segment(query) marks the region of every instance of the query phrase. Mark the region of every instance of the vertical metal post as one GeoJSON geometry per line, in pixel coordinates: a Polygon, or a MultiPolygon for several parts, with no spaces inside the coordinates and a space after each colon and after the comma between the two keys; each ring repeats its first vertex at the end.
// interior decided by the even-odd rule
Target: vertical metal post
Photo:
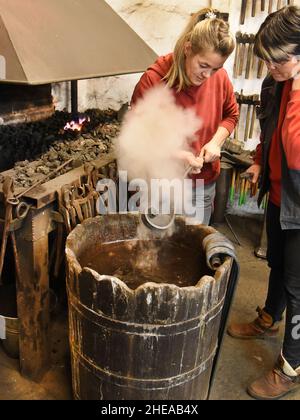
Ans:
{"type": "Polygon", "coordinates": [[[76,80],[72,80],[71,83],[71,107],[72,119],[75,121],[79,120],[78,119],[78,81],[76,80]]]}

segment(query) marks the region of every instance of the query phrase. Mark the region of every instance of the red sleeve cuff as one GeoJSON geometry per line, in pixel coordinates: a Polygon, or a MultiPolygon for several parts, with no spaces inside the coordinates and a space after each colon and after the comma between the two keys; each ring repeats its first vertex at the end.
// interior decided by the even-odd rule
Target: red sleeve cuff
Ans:
{"type": "Polygon", "coordinates": [[[222,121],[220,125],[220,127],[222,127],[226,129],[227,129],[230,134],[232,133],[234,129],[236,124],[232,122],[226,121],[222,121]]]}

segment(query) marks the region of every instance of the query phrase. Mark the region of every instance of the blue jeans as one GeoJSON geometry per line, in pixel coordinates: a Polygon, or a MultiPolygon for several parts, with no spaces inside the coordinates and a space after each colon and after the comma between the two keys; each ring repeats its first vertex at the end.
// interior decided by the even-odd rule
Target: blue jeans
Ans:
{"type": "Polygon", "coordinates": [[[203,217],[199,218],[191,217],[193,218],[187,217],[187,222],[194,224],[200,224],[209,225],[213,209],[213,207],[216,191],[216,183],[214,182],[204,186],[204,199],[202,194],[200,194],[202,187],[198,187],[193,188],[193,194],[192,199],[193,205],[202,210],[203,217]]]}

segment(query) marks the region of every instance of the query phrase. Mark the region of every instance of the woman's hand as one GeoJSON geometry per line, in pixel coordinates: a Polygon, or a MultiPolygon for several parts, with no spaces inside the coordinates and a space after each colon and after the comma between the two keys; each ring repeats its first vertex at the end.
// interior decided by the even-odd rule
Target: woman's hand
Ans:
{"type": "Polygon", "coordinates": [[[221,147],[213,140],[212,140],[203,147],[200,154],[200,158],[201,156],[206,164],[207,163],[214,162],[220,159],[221,155],[221,147]]]}
{"type": "Polygon", "coordinates": [[[200,173],[204,163],[203,158],[199,157],[196,157],[192,152],[186,151],[180,151],[176,153],[175,157],[179,159],[184,161],[187,165],[192,166],[194,169],[193,173],[200,173]]]}
{"type": "Polygon", "coordinates": [[[254,185],[255,184],[257,183],[259,178],[262,171],[262,169],[261,165],[257,164],[253,164],[246,172],[252,175],[251,181],[254,185]]]}

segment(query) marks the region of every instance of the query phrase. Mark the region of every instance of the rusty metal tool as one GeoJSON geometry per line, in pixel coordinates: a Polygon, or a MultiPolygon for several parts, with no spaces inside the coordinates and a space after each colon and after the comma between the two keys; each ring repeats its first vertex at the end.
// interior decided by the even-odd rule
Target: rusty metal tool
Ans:
{"type": "Polygon", "coordinates": [[[84,183],[85,188],[87,197],[88,198],[87,203],[89,213],[89,217],[94,217],[96,213],[95,209],[95,205],[96,203],[94,197],[95,199],[95,194],[93,193],[96,193],[98,199],[98,195],[94,189],[98,186],[94,185],[95,179],[95,166],[89,163],[84,165],[84,167],[87,177],[84,183]]]}
{"type": "Polygon", "coordinates": [[[256,35],[253,34],[249,35],[249,38],[248,42],[249,42],[247,59],[246,70],[245,78],[248,79],[250,78],[251,66],[253,58],[253,52],[254,46],[255,36],[256,35]]]}
{"type": "Polygon", "coordinates": [[[251,181],[252,177],[253,179],[253,174],[248,172],[244,172],[239,175],[239,176],[242,180],[245,179],[251,181]]]}
{"type": "Polygon", "coordinates": [[[257,78],[260,79],[262,78],[264,70],[264,66],[265,64],[263,60],[259,59],[258,63],[257,78]]]}
{"type": "Polygon", "coordinates": [[[257,106],[260,104],[259,95],[255,94],[257,95],[253,95],[253,106],[251,122],[250,130],[249,134],[249,138],[252,139],[253,137],[255,124],[256,118],[257,112],[256,114],[257,108],[257,106]]]}
{"type": "Polygon", "coordinates": [[[273,10],[273,0],[269,0],[269,2],[268,13],[271,14],[273,10]]]}
{"type": "Polygon", "coordinates": [[[257,66],[258,60],[257,55],[256,57],[253,53],[252,68],[252,72],[253,72],[257,71],[257,66]]]}
{"type": "MultiPolygon", "coordinates": [[[[238,141],[239,141],[239,129],[240,119],[238,119],[238,121],[236,125],[235,130],[234,138],[238,141]]],[[[239,100],[240,96],[238,92],[235,92],[236,101],[237,101],[239,108],[239,116],[241,113],[241,104],[239,100]]]]}
{"type": "Polygon", "coordinates": [[[62,192],[62,205],[60,209],[61,214],[62,213],[64,220],[67,232],[69,234],[76,225],[76,214],[74,218],[74,214],[71,207],[71,196],[72,194],[70,190],[70,186],[63,186],[61,190],[62,192]]]}
{"type": "Polygon", "coordinates": [[[248,4],[247,0],[242,0],[241,8],[240,23],[242,26],[245,22],[247,7],[247,2],[248,4]]]}
{"type": "Polygon", "coordinates": [[[20,220],[24,220],[27,216],[32,206],[32,205],[29,204],[25,202],[19,202],[19,203],[16,207],[16,217],[20,220]]]}
{"type": "Polygon", "coordinates": [[[246,55],[247,45],[249,35],[247,34],[243,34],[241,40],[240,59],[239,66],[239,70],[238,75],[241,76],[242,76],[244,68],[245,59],[246,55]]]}
{"type": "Polygon", "coordinates": [[[229,220],[227,215],[224,216],[224,217],[227,224],[234,237],[236,241],[239,246],[242,246],[241,242],[235,232],[229,220]]]}
{"type": "Polygon", "coordinates": [[[5,216],[3,229],[0,256],[0,286],[2,283],[2,274],[4,263],[5,254],[6,252],[7,242],[10,230],[10,226],[12,219],[13,206],[17,203],[14,196],[14,188],[13,179],[10,177],[5,177],[2,188],[3,188],[4,201],[5,205],[5,216]]]}
{"type": "Polygon", "coordinates": [[[248,140],[249,136],[250,118],[251,118],[252,98],[251,96],[250,96],[246,97],[245,98],[245,102],[243,103],[247,104],[247,110],[246,123],[244,137],[244,142],[246,142],[248,140]]]}
{"type": "Polygon", "coordinates": [[[71,164],[74,160],[74,158],[71,159],[65,162],[49,174],[47,175],[27,189],[19,194],[16,198],[18,200],[30,192],[34,189],[43,184],[49,178],[51,178],[55,176],[56,174],[67,166],[71,164]]]}
{"type": "Polygon", "coordinates": [[[251,16],[254,17],[256,16],[256,12],[257,0],[252,0],[252,9],[251,16]]]}
{"type": "Polygon", "coordinates": [[[261,11],[264,12],[266,7],[266,0],[261,0],[261,11]]]}
{"type": "Polygon", "coordinates": [[[234,78],[238,78],[239,74],[239,61],[241,45],[242,34],[240,31],[236,33],[236,47],[234,64],[233,75],[234,78]]]}

